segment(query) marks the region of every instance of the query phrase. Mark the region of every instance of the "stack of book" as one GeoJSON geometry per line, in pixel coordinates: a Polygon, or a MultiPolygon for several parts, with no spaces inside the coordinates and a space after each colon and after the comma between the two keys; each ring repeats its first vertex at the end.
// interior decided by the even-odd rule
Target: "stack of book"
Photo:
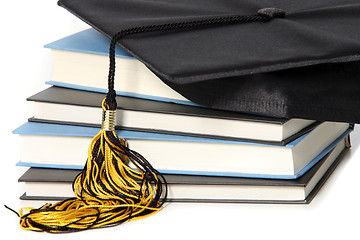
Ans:
{"type": "MultiPolygon", "coordinates": [[[[117,51],[117,66],[115,84],[118,105],[116,124],[118,137],[127,138],[130,148],[140,153],[158,170],[165,175],[169,188],[169,201],[214,202],[300,203],[309,203],[332,173],[350,146],[349,135],[353,128],[352,124],[336,122],[321,122],[299,119],[286,119],[210,109],[190,102],[167,86],[140,62],[118,47],[117,51]]],[[[20,199],[56,200],[74,196],[72,189],[72,181],[83,167],[87,159],[87,149],[91,140],[100,131],[101,115],[101,103],[107,91],[108,49],[110,40],[93,29],[88,29],[46,45],[53,52],[53,76],[48,88],[28,98],[34,104],[34,114],[27,123],[14,130],[21,140],[21,158],[17,165],[30,168],[20,177],[19,182],[25,182],[26,193],[20,199]]]]}

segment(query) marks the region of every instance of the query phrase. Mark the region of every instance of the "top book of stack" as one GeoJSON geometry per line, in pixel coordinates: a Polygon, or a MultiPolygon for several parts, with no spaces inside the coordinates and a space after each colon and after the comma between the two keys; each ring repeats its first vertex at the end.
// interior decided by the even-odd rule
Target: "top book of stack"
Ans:
{"type": "MultiPolygon", "coordinates": [[[[51,48],[53,57],[53,73],[52,80],[46,83],[57,86],[105,93],[107,92],[107,79],[109,64],[108,55],[110,40],[99,32],[91,28],[74,34],[45,45],[46,48],[51,48]]],[[[142,63],[118,46],[116,46],[116,65],[115,88],[118,95],[142,98],[168,102],[172,102],[189,105],[196,105],[179,94],[164,83],[142,63]]]]}

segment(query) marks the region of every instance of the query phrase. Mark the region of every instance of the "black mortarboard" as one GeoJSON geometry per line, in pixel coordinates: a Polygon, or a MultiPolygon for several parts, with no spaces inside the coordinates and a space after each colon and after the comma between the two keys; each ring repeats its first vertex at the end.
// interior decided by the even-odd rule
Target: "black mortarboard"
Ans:
{"type": "Polygon", "coordinates": [[[275,15],[270,21],[253,21],[235,24],[215,24],[197,28],[185,27],[178,30],[153,32],[127,36],[120,40],[119,44],[141,61],[167,84],[193,102],[215,108],[269,115],[287,118],[306,118],[310,119],[355,122],[360,122],[360,73],[360,4],[358,0],[312,0],[294,1],[272,0],[229,0],[225,1],[209,0],[90,0],[60,0],[59,4],[107,36],[112,37],[121,30],[142,26],[166,24],[236,16],[266,15],[268,8],[270,16],[274,12],[270,10],[275,7],[275,15]]]}

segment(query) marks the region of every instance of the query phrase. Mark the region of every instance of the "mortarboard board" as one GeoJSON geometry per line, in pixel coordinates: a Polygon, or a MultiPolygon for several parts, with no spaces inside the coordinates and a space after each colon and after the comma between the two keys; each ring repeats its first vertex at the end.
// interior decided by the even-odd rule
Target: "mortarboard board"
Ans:
{"type": "Polygon", "coordinates": [[[187,0],[160,0],[156,1],[142,0],[60,0],[59,4],[107,36],[112,37],[121,30],[142,26],[176,23],[233,16],[257,15],[259,10],[273,8],[282,10],[285,16],[277,17],[267,21],[253,21],[249,23],[212,25],[194,29],[188,28],[170,31],[159,31],[126,36],[117,43],[142,62],[169,86],[190,100],[199,104],[220,109],[253,113],[288,118],[302,118],[333,121],[360,122],[360,99],[358,95],[360,91],[360,3],[355,0],[344,1],[338,0],[307,0],[301,1],[261,0],[230,0],[226,1],[206,0],[191,1],[187,0]]]}

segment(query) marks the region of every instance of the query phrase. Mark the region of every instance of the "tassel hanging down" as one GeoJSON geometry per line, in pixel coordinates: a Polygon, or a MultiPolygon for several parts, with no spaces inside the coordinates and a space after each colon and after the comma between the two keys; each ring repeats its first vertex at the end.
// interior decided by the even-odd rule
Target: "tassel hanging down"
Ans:
{"type": "Polygon", "coordinates": [[[88,150],[88,159],[84,168],[81,173],[77,176],[73,183],[73,188],[76,198],[72,198],[53,204],[47,204],[38,209],[23,209],[31,212],[24,214],[20,210],[20,223],[22,228],[36,231],[57,232],[70,232],[117,225],[129,220],[138,219],[147,216],[160,210],[166,198],[166,191],[162,192],[166,187],[166,183],[162,176],[138,153],[127,148],[125,139],[118,139],[114,130],[115,126],[114,110],[107,110],[106,99],[103,101],[104,119],[102,129],[93,139],[88,150]],[[134,167],[129,167],[130,162],[134,167]]]}

